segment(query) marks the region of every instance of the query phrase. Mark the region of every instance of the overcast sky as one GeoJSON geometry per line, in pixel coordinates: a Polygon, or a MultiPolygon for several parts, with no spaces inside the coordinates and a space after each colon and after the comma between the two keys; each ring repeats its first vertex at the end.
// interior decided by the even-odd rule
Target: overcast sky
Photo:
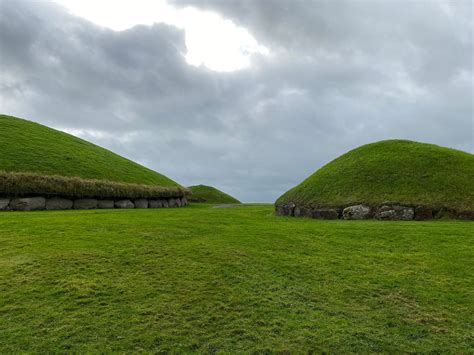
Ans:
{"type": "Polygon", "coordinates": [[[471,0],[447,1],[430,0],[380,1],[210,0],[206,1],[176,0],[170,2],[139,0],[110,1],[64,0],[0,0],[0,112],[26,118],[77,135],[165,174],[183,185],[204,184],[216,186],[246,202],[271,202],[324,164],[350,149],[366,143],[384,139],[402,138],[448,146],[473,153],[473,8],[471,0]]]}

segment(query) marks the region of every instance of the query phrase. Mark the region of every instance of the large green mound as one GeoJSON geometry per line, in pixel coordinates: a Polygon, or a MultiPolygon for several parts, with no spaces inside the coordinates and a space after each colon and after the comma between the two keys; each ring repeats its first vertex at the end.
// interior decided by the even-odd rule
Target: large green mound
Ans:
{"type": "Polygon", "coordinates": [[[216,203],[219,204],[237,204],[242,202],[229,195],[213,187],[204,185],[197,185],[195,186],[191,186],[188,188],[192,191],[192,195],[189,198],[190,201],[195,202],[216,203]]]}
{"type": "Polygon", "coordinates": [[[0,170],[8,172],[28,172],[46,175],[55,175],[122,182],[140,184],[166,186],[179,186],[176,182],[156,172],[98,146],[73,136],[36,123],[10,116],[0,115],[0,170]]]}
{"type": "Polygon", "coordinates": [[[461,151],[429,144],[403,140],[388,140],[365,145],[348,152],[324,166],[301,183],[284,194],[277,200],[276,205],[293,202],[297,205],[310,207],[329,206],[341,206],[362,203],[376,205],[387,201],[450,208],[462,210],[474,210],[474,155],[461,151]]]}

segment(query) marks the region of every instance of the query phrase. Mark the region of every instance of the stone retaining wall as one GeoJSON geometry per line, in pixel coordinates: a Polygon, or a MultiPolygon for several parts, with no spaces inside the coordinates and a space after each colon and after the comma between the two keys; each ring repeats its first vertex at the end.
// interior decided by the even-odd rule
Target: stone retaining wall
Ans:
{"type": "Polygon", "coordinates": [[[453,218],[467,220],[474,220],[474,211],[468,210],[462,211],[458,211],[448,208],[432,208],[425,206],[412,206],[395,203],[385,203],[378,206],[374,206],[362,204],[349,206],[324,208],[323,207],[315,208],[298,206],[293,203],[281,204],[275,206],[276,215],[286,216],[305,217],[319,219],[334,219],[357,220],[371,219],[386,220],[424,220],[446,218],[453,218]]]}
{"type": "Polygon", "coordinates": [[[36,196],[32,197],[17,197],[13,198],[5,197],[0,197],[0,211],[4,211],[8,210],[19,211],[50,210],[65,210],[74,209],[78,210],[85,209],[110,209],[117,208],[121,209],[144,208],[158,208],[181,207],[187,206],[188,202],[186,197],[167,198],[157,199],[119,199],[115,200],[111,199],[95,199],[89,198],[75,199],[71,199],[59,197],[51,197],[36,196]]]}

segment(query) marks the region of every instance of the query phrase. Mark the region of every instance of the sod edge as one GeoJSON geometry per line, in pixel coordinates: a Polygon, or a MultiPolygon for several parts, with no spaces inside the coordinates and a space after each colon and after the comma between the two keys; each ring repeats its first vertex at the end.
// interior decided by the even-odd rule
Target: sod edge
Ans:
{"type": "Polygon", "coordinates": [[[175,187],[171,187],[115,182],[104,180],[85,179],[76,177],[69,177],[53,175],[42,175],[33,173],[11,172],[0,171],[0,196],[11,198],[15,198],[37,196],[41,196],[46,198],[53,197],[58,197],[72,199],[92,198],[97,199],[157,199],[180,198],[186,197],[191,194],[190,190],[181,186],[175,187]]]}

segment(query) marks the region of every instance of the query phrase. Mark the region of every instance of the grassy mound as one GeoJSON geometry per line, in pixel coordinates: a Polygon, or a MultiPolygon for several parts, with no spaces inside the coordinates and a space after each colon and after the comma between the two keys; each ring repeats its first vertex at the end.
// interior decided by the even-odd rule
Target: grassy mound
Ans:
{"type": "Polygon", "coordinates": [[[447,207],[459,210],[474,210],[474,155],[464,152],[434,145],[402,140],[388,140],[362,146],[343,155],[324,166],[301,183],[284,194],[277,200],[276,204],[293,202],[297,205],[313,207],[324,206],[339,206],[363,203],[376,205],[388,201],[409,204],[418,204],[436,207],[447,207]]]}
{"type": "Polygon", "coordinates": [[[197,185],[195,186],[190,186],[189,188],[193,194],[189,198],[190,201],[195,202],[200,202],[222,204],[237,204],[242,202],[229,195],[213,187],[208,186],[204,185],[197,185]]]}
{"type": "Polygon", "coordinates": [[[126,183],[153,185],[168,187],[179,186],[176,182],[156,172],[93,144],[63,132],[58,131],[33,122],[5,115],[0,115],[0,170],[7,172],[27,172],[42,175],[56,175],[88,179],[105,180],[126,183]]]}

